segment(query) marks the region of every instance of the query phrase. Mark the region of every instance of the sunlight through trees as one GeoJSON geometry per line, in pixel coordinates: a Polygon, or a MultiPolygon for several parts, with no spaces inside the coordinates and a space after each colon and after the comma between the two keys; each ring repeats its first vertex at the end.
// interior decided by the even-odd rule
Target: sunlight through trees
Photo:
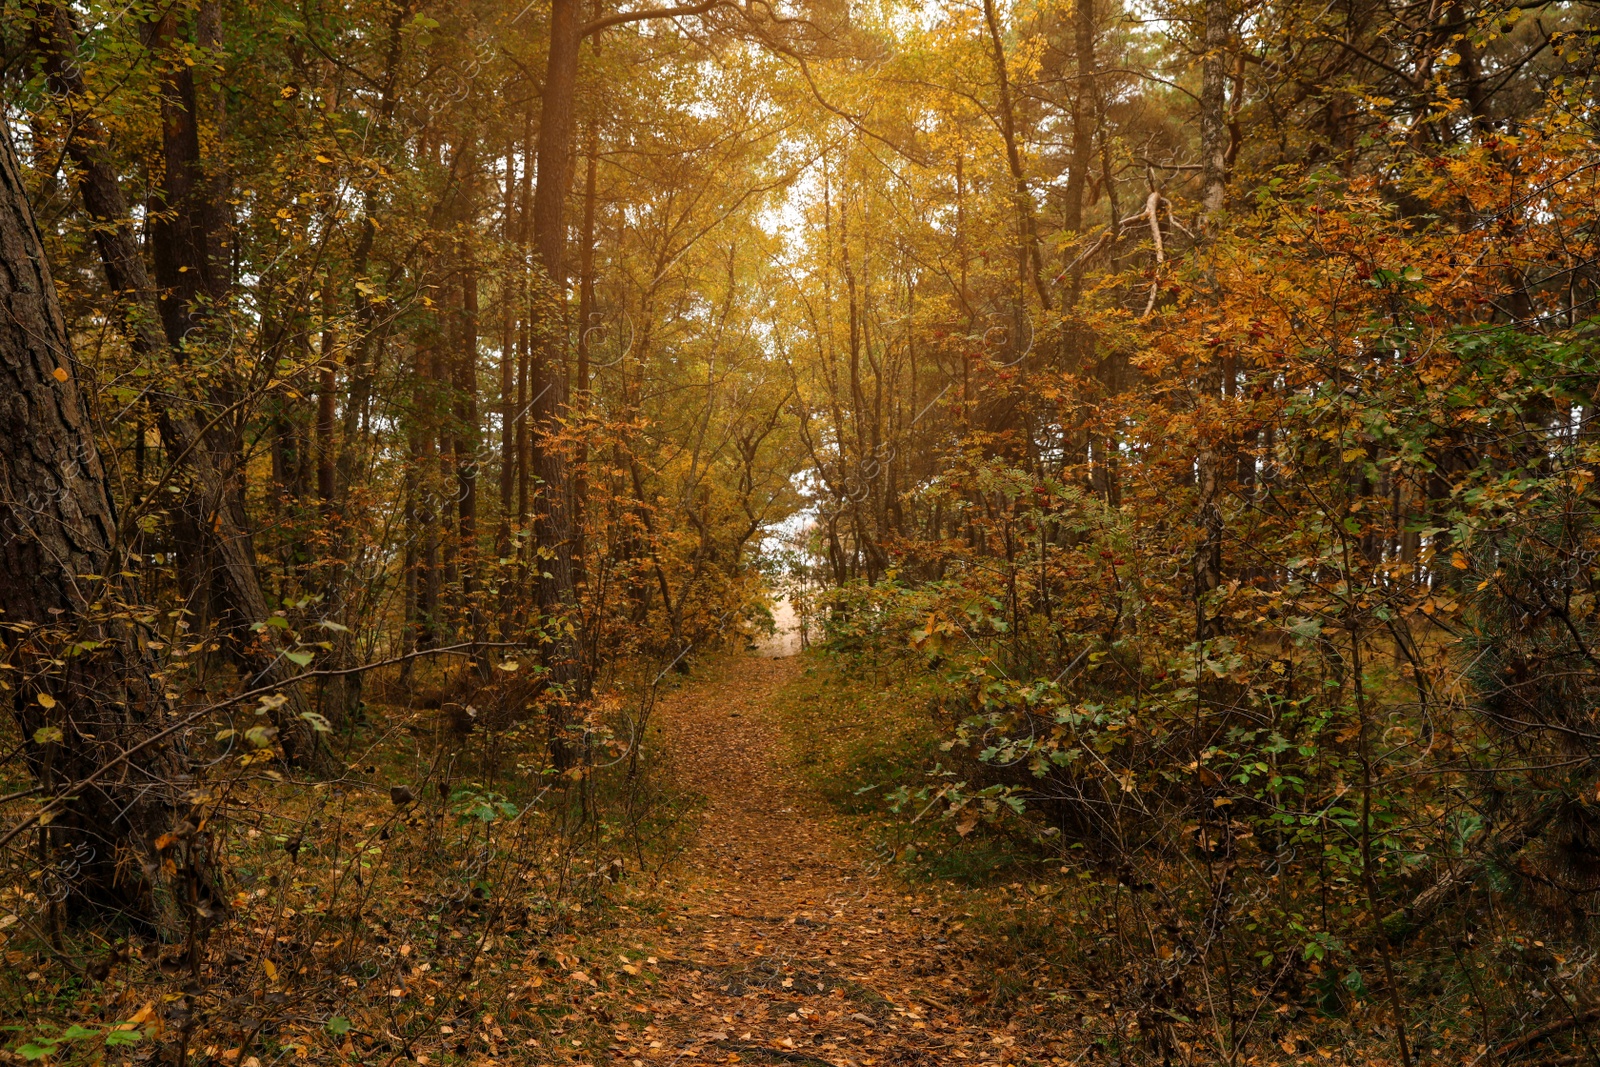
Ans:
{"type": "Polygon", "coordinates": [[[799,645],[839,695],[837,723],[888,699],[891,778],[855,783],[882,834],[934,835],[892,853],[998,851],[1040,934],[996,965],[991,1011],[1027,1014],[1062,1063],[1093,1053],[1127,1062],[1585,1062],[1600,1014],[1593,962],[1600,876],[1597,464],[1595,9],[1589,3],[1243,4],[1235,0],[881,0],[539,0],[529,3],[39,0],[3,19],[6,146],[0,202],[0,408],[0,683],[9,693],[0,921],[16,983],[0,983],[24,1059],[112,1061],[123,1043],[177,1064],[268,1060],[405,1055],[435,1026],[376,926],[387,898],[419,920],[472,913],[484,939],[564,937],[681,846],[673,770],[653,749],[657,696],[718,656],[799,645]],[[226,1013],[196,991],[232,981],[230,996],[308,997],[324,1027],[220,1036],[226,1013]],[[408,1014],[377,1025],[338,977],[370,969],[408,1014]]]}

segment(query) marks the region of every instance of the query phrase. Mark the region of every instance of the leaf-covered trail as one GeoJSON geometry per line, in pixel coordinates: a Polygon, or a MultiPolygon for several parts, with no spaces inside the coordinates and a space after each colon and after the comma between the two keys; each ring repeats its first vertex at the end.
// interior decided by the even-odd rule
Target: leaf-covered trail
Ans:
{"type": "Polygon", "coordinates": [[[622,1012],[642,1023],[616,1026],[611,1052],[621,1063],[799,1063],[836,1065],[1049,1062],[1049,1055],[1027,1054],[1019,1031],[977,1025],[961,969],[958,934],[872,871],[860,851],[848,846],[787,758],[775,702],[802,660],[749,657],[732,664],[714,684],[688,687],[668,700],[659,713],[680,782],[703,795],[706,803],[699,832],[668,888],[668,922],[650,931],[650,958],[628,955],[652,984],[633,987],[636,998],[622,1012]]]}

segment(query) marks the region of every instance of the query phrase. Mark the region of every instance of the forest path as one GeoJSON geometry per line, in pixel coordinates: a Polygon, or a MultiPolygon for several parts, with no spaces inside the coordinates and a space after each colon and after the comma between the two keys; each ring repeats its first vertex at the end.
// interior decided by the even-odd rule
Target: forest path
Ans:
{"type": "Polygon", "coordinates": [[[803,666],[803,659],[748,657],[724,665],[719,678],[674,693],[658,711],[679,783],[706,798],[699,830],[668,888],[666,922],[650,932],[652,958],[638,962],[660,978],[630,1009],[645,1009],[648,1025],[615,1027],[614,1061],[639,1065],[745,1062],[841,1065],[1050,1062],[1023,1052],[1018,1031],[984,1029],[965,1021],[973,1013],[953,936],[943,923],[871,871],[863,850],[852,848],[794,766],[784,743],[776,701],[803,666]]]}

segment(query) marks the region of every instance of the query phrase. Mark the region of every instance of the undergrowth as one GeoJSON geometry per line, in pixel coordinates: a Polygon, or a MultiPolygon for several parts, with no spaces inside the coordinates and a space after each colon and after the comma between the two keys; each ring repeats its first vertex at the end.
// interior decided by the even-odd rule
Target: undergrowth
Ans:
{"type": "Polygon", "coordinates": [[[1031,821],[1003,829],[963,833],[944,805],[929,804],[926,796],[967,770],[944,750],[916,676],[854,671],[838,659],[816,653],[779,700],[788,746],[818,793],[872,852],[881,871],[921,896],[933,895],[981,980],[971,996],[992,1014],[1032,1018],[1038,1026],[1058,1024],[1071,972],[1082,969],[1073,945],[1060,935],[1061,925],[1079,920],[1059,893],[1060,859],[1028,832],[1031,821]]]}
{"type": "Polygon", "coordinates": [[[343,771],[328,781],[299,780],[219,740],[198,835],[220,875],[210,920],[178,940],[128,922],[114,928],[81,924],[49,907],[50,877],[20,873],[4,888],[4,968],[0,975],[0,1011],[9,1032],[4,1059],[69,1064],[201,1063],[253,1067],[286,1062],[458,1064],[507,1054],[538,1062],[586,1062],[600,1055],[615,1014],[596,1000],[616,984],[635,981],[610,931],[651,924],[660,912],[656,883],[681,848],[695,801],[672,790],[654,745],[641,752],[617,740],[644,729],[651,692],[614,691],[587,730],[598,756],[584,774],[559,773],[548,765],[544,725],[535,719],[483,730],[453,697],[458,678],[421,673],[406,685],[383,685],[357,726],[329,740],[343,771]]]}
{"type": "MultiPolygon", "coordinates": [[[[831,810],[872,850],[881,872],[935,907],[967,962],[972,999],[990,1018],[1020,1024],[1091,1049],[1094,1055],[1137,1062],[1206,1062],[1211,1053],[1181,1038],[1198,1011],[1225,1018],[1229,1013],[1218,988],[1186,989],[1152,970],[1145,954],[1164,964],[1163,944],[1178,935],[1165,887],[1146,884],[1131,870],[1096,861],[1060,837],[1035,810],[962,827],[960,810],[941,803],[906,804],[906,797],[937,798],[944,785],[963,783],[953,794],[981,785],[984,767],[949,750],[927,695],[933,683],[913,672],[862,667],[845,656],[816,654],[778,702],[791,751],[831,810]]],[[[1249,1063],[1370,1062],[1393,1040],[1368,994],[1339,970],[1325,983],[1274,987],[1252,960],[1230,962],[1251,997],[1249,1063]]],[[[1416,1029],[1422,1053],[1432,1057],[1465,1038],[1448,1018],[1416,1029]]]]}
{"type": "Polygon", "coordinates": [[[854,674],[836,660],[816,655],[779,702],[791,751],[817,790],[833,809],[848,817],[897,876],[912,884],[957,884],[969,887],[997,886],[1043,873],[1052,863],[1050,854],[1020,833],[963,834],[945,806],[927,802],[942,783],[962,777],[967,770],[946,751],[926,709],[926,698],[914,676],[893,677],[879,673],[854,674]]]}

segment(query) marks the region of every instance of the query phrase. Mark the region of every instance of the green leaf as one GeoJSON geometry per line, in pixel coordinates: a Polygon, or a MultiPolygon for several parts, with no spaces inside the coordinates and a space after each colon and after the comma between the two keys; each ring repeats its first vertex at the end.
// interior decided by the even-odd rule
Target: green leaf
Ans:
{"type": "Polygon", "coordinates": [[[28,1060],[33,1061],[39,1060],[54,1054],[56,1050],[54,1041],[41,1038],[34,1042],[29,1042],[16,1049],[16,1053],[28,1060]]]}
{"type": "Polygon", "coordinates": [[[245,733],[246,740],[256,748],[265,748],[271,745],[277,734],[277,728],[269,725],[259,725],[250,728],[245,733]]]}
{"type": "Polygon", "coordinates": [[[1309,639],[1314,639],[1322,633],[1322,624],[1319,620],[1309,617],[1294,619],[1289,629],[1294,636],[1309,639]]]}
{"type": "Polygon", "coordinates": [[[113,1029],[106,1034],[105,1043],[107,1047],[118,1047],[135,1043],[141,1040],[144,1036],[138,1029],[113,1029]]]}
{"type": "Polygon", "coordinates": [[[57,1040],[66,1041],[74,1041],[86,1038],[99,1037],[100,1030],[86,1028],[78,1024],[73,1024],[61,1034],[57,1040]]]}
{"type": "Polygon", "coordinates": [[[303,651],[288,651],[284,653],[285,658],[299,666],[304,667],[308,666],[314,658],[312,653],[303,651]]]}
{"type": "Polygon", "coordinates": [[[341,1016],[333,1016],[326,1021],[325,1028],[329,1033],[340,1036],[347,1034],[351,1028],[351,1023],[349,1019],[341,1016]]]}
{"type": "Polygon", "coordinates": [[[44,726],[36,730],[33,735],[33,741],[37,744],[42,745],[62,741],[64,737],[63,731],[58,726],[44,726]]]}

